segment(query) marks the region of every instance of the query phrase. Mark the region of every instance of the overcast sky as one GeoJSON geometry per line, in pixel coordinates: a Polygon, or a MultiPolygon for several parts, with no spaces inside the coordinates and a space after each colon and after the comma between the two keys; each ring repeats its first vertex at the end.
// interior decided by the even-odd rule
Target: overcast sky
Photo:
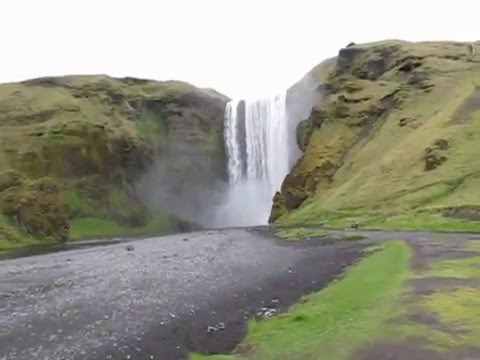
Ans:
{"type": "Polygon", "coordinates": [[[149,0],[0,0],[0,82],[16,81],[34,77],[51,75],[100,73],[115,76],[134,76],[161,80],[176,79],[187,81],[202,87],[212,87],[232,97],[255,96],[279,92],[290,85],[321,60],[336,54],[339,49],[351,41],[363,42],[392,38],[411,40],[450,40],[471,41],[480,38],[479,17],[474,0],[438,1],[406,0],[401,1],[347,0],[338,1],[302,0],[149,0]]]}

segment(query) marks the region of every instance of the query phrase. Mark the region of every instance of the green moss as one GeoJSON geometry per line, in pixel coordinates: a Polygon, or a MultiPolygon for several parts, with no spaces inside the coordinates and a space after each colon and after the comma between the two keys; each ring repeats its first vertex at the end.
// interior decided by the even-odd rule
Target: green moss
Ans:
{"type": "Polygon", "coordinates": [[[350,241],[360,240],[368,238],[367,236],[362,234],[356,233],[344,233],[338,234],[330,232],[327,230],[316,228],[292,227],[290,228],[280,228],[275,231],[276,235],[281,238],[287,240],[299,240],[310,237],[326,237],[334,239],[343,240],[352,240],[350,241]]]}
{"type": "Polygon", "coordinates": [[[221,140],[221,127],[226,97],[211,90],[199,89],[186,83],[171,81],[162,82],[130,78],[117,79],[104,76],[67,76],[35,79],[23,83],[0,84],[0,212],[10,217],[15,216],[22,202],[25,207],[22,228],[34,237],[48,242],[47,236],[65,241],[68,220],[73,219],[73,237],[116,234],[120,231],[150,231],[157,233],[176,229],[180,221],[163,213],[159,215],[148,210],[136,201],[132,193],[135,185],[153,164],[155,155],[161,155],[163,160],[173,163],[187,146],[192,153],[203,155],[206,161],[196,161],[196,168],[182,164],[183,178],[199,180],[198,172],[206,173],[206,183],[223,175],[223,144],[221,140]],[[45,176],[56,183],[59,191],[54,192],[29,186],[45,176]],[[99,224],[91,223],[96,218],[99,224]]]}
{"type": "Polygon", "coordinates": [[[439,276],[443,277],[466,278],[480,278],[480,256],[468,257],[470,258],[461,259],[447,260],[438,262],[434,264],[426,275],[427,276],[439,276]]]}
{"type": "Polygon", "coordinates": [[[22,233],[18,228],[14,226],[10,220],[5,216],[0,214],[0,251],[7,251],[29,246],[33,246],[41,243],[27,234],[22,233]]]}
{"type": "Polygon", "coordinates": [[[357,222],[361,224],[361,228],[366,229],[403,230],[417,231],[418,230],[446,232],[476,232],[480,231],[480,221],[443,217],[434,210],[426,211],[422,210],[403,213],[397,208],[390,209],[387,204],[386,210],[380,209],[372,210],[363,208],[333,211],[322,210],[317,208],[317,204],[311,202],[303,207],[302,210],[292,213],[287,217],[283,218],[278,221],[279,225],[299,224],[312,225],[323,223],[325,227],[329,227],[342,229],[350,227],[352,224],[357,222]]]}
{"type": "Polygon", "coordinates": [[[169,123],[168,119],[163,116],[155,114],[151,112],[146,111],[140,118],[137,126],[140,133],[144,136],[151,139],[155,143],[157,147],[165,146],[168,142],[169,134],[170,132],[169,127],[169,123]]]}
{"type": "Polygon", "coordinates": [[[97,237],[101,238],[104,237],[119,236],[126,233],[126,228],[112,220],[108,219],[92,218],[76,218],[71,220],[70,225],[70,236],[72,240],[76,240],[92,238],[97,237]]]}
{"type": "Polygon", "coordinates": [[[354,348],[360,344],[382,335],[383,322],[396,313],[396,299],[402,291],[402,284],[408,274],[409,251],[405,243],[394,241],[385,244],[383,250],[375,253],[347,271],[346,276],[329,285],[326,289],[306,297],[305,302],[295,305],[287,312],[263,321],[250,321],[247,336],[242,347],[253,350],[241,355],[208,357],[196,354],[192,359],[215,359],[242,358],[267,360],[272,359],[318,359],[318,354],[327,359],[346,359],[354,348]]]}
{"type": "Polygon", "coordinates": [[[354,241],[357,240],[361,240],[366,239],[369,237],[367,236],[362,234],[356,233],[348,233],[340,235],[342,239],[354,241]]]}
{"type": "Polygon", "coordinates": [[[95,204],[89,197],[81,194],[77,190],[67,188],[60,191],[60,199],[67,208],[72,217],[82,217],[94,214],[94,208],[95,204]]]}
{"type": "Polygon", "coordinates": [[[410,303],[408,307],[404,308],[404,314],[415,312],[422,312],[425,314],[431,314],[432,318],[436,319],[437,323],[427,324],[411,321],[398,324],[386,327],[384,333],[384,339],[389,339],[397,341],[407,339],[413,337],[420,337],[427,340],[426,346],[441,352],[456,347],[475,346],[479,346],[480,330],[480,296],[480,289],[471,287],[461,287],[457,289],[447,289],[426,295],[410,303]]]}
{"type": "MultiPolygon", "coordinates": [[[[426,296],[422,301],[422,305],[436,315],[440,320],[446,324],[450,324],[457,332],[455,342],[465,345],[478,345],[480,337],[480,289],[472,287],[463,287],[458,289],[439,292],[426,296]]],[[[446,345],[441,343],[439,344],[444,346],[446,345]]]]}
{"type": "Polygon", "coordinates": [[[461,346],[463,341],[454,334],[449,333],[421,323],[413,322],[399,324],[395,327],[390,326],[385,328],[383,336],[383,340],[396,341],[398,342],[413,338],[418,338],[425,339],[427,343],[426,347],[440,351],[442,351],[455,346],[461,346]]]}
{"type": "Polygon", "coordinates": [[[480,231],[480,222],[458,219],[454,219],[444,218],[435,214],[423,214],[415,214],[399,216],[394,216],[384,219],[374,219],[366,222],[366,226],[371,228],[384,229],[415,230],[427,230],[445,232],[473,232],[480,231]]]}
{"type": "MultiPolygon", "coordinates": [[[[415,276],[415,280],[426,279],[443,279],[445,286],[439,286],[433,291],[419,295],[412,291],[402,304],[402,313],[404,321],[400,323],[391,324],[385,329],[384,336],[395,340],[404,339],[414,336],[419,336],[428,340],[427,346],[441,351],[456,347],[479,346],[480,330],[480,289],[475,286],[475,281],[480,278],[480,271],[478,266],[480,262],[480,256],[474,256],[465,258],[434,261],[429,268],[415,276]],[[427,323],[422,323],[413,320],[405,321],[409,314],[419,314],[417,313],[429,314],[434,321],[427,323]],[[462,279],[467,280],[465,286],[449,286],[449,282],[453,279],[462,279]],[[468,279],[472,279],[472,285],[468,287],[468,279]]],[[[467,252],[473,250],[467,242],[465,249],[467,252]]]]}

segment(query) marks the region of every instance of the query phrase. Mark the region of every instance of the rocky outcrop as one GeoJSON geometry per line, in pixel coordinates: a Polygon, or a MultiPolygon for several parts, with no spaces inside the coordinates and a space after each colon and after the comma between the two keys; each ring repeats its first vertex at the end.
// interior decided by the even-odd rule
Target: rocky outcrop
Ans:
{"type": "MultiPolygon", "coordinates": [[[[297,142],[302,153],[283,183],[280,191],[275,195],[270,222],[316,222],[333,212],[356,213],[360,211],[376,213],[382,209],[391,210],[419,209],[429,203],[428,195],[439,207],[466,200],[460,196],[445,197],[445,205],[440,200],[440,196],[429,188],[452,189],[457,180],[480,170],[480,165],[473,155],[473,148],[477,147],[472,137],[479,133],[476,117],[480,65],[471,62],[467,44],[440,42],[412,43],[393,40],[369,44],[352,44],[340,50],[336,58],[327,60],[316,67],[306,76],[314,81],[316,101],[296,128],[297,142]],[[409,196],[411,192],[423,195],[409,196]]],[[[480,197],[469,197],[473,205],[480,201],[480,197]]]]}
{"type": "MultiPolygon", "coordinates": [[[[162,82],[131,78],[116,79],[105,76],[68,76],[36,79],[20,83],[0,84],[0,209],[8,224],[31,236],[65,241],[68,237],[69,220],[85,218],[99,218],[112,220],[121,226],[142,227],[151,212],[146,206],[141,195],[154,191],[155,183],[141,183],[155,164],[166,163],[167,179],[172,183],[198,181],[200,173],[209,174],[209,179],[226,177],[222,135],[223,112],[227,98],[213,90],[196,88],[190,84],[172,81],[162,82]]],[[[188,223],[177,216],[169,216],[165,228],[185,227],[188,223]]],[[[155,204],[155,211],[169,212],[164,204],[155,204]]]]}

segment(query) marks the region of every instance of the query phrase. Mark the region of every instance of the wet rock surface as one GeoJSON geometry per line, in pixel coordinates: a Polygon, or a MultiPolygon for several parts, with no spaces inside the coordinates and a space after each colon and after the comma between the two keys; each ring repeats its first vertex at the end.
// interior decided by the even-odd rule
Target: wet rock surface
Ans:
{"type": "Polygon", "coordinates": [[[185,359],[194,351],[210,353],[232,351],[246,333],[246,322],[249,318],[274,316],[298,300],[304,294],[324,287],[358,258],[364,245],[356,243],[323,244],[314,242],[289,244],[282,243],[257,231],[233,229],[190,233],[186,242],[186,234],[140,240],[127,244],[121,243],[0,261],[0,359],[10,360],[35,359],[185,359]],[[135,251],[126,250],[130,245],[135,251]]]}

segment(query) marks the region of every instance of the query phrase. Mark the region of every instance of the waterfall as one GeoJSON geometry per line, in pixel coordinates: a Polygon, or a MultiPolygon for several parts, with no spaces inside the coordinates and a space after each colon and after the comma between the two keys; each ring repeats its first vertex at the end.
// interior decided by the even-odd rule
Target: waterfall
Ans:
{"type": "Polygon", "coordinates": [[[275,97],[251,100],[233,100],[228,103],[225,110],[224,138],[228,161],[228,167],[229,183],[226,201],[219,214],[219,221],[224,226],[243,226],[267,224],[274,194],[280,189],[281,184],[289,169],[289,144],[291,144],[286,107],[286,93],[275,97]]]}

